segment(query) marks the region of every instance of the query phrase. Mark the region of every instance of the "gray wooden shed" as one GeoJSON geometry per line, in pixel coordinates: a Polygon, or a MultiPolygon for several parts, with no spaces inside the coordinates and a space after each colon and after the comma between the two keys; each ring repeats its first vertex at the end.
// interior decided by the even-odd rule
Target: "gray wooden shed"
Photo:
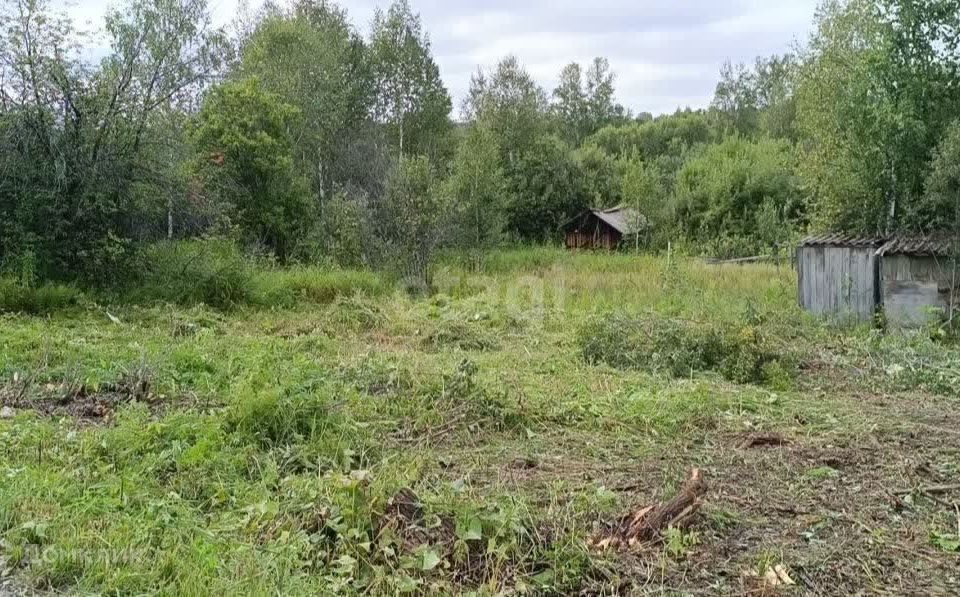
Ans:
{"type": "Polygon", "coordinates": [[[943,317],[955,306],[957,281],[951,256],[951,244],[945,239],[915,238],[894,238],[882,245],[875,253],[880,262],[879,273],[880,298],[887,326],[905,328],[922,326],[935,317],[943,317]]]}
{"type": "Polygon", "coordinates": [[[868,321],[881,311],[890,327],[900,328],[921,326],[939,313],[942,317],[956,303],[957,289],[950,242],[931,238],[881,237],[860,237],[834,234],[808,237],[801,242],[797,252],[799,302],[804,309],[814,313],[849,320],[868,321]]]}
{"type": "Polygon", "coordinates": [[[797,252],[797,263],[800,305],[806,310],[819,315],[829,315],[844,319],[867,321],[873,319],[879,300],[877,249],[885,242],[880,238],[868,238],[834,234],[808,237],[801,242],[797,252]]]}

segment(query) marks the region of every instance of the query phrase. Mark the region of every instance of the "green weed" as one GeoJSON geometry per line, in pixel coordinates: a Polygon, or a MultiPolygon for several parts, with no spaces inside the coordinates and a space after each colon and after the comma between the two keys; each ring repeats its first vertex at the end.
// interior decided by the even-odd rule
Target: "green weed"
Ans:
{"type": "Polygon", "coordinates": [[[78,305],[82,299],[81,292],[70,286],[47,283],[36,286],[26,285],[13,278],[0,277],[0,312],[19,313],[30,315],[46,315],[78,305]]]}

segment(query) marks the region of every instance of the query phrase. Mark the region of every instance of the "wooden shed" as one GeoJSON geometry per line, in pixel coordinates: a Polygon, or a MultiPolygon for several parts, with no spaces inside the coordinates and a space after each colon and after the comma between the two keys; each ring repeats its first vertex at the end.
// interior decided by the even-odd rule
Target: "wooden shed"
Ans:
{"type": "Polygon", "coordinates": [[[596,209],[590,209],[567,222],[562,228],[565,236],[565,244],[568,249],[578,249],[583,248],[612,250],[618,248],[623,242],[632,242],[639,233],[646,225],[646,219],[634,209],[622,207],[618,207],[604,210],[596,209]]]}
{"type": "Polygon", "coordinates": [[[806,310],[816,314],[829,314],[840,318],[866,321],[873,318],[880,298],[877,284],[878,268],[875,253],[884,241],[880,238],[871,238],[832,234],[809,237],[802,241],[797,253],[797,264],[800,305],[806,310]]]}
{"type": "Polygon", "coordinates": [[[956,309],[958,273],[954,271],[954,262],[951,256],[951,244],[945,239],[915,238],[894,238],[883,244],[875,253],[880,264],[879,275],[880,299],[887,325],[893,327],[917,327],[928,323],[932,317],[945,317],[951,308],[956,309]]]}
{"type": "Polygon", "coordinates": [[[833,234],[805,238],[797,250],[798,292],[800,305],[809,312],[848,320],[869,321],[882,312],[891,327],[916,327],[929,320],[933,311],[945,312],[951,304],[951,288],[955,287],[949,243],[926,238],[882,237],[861,237],[833,234]]]}

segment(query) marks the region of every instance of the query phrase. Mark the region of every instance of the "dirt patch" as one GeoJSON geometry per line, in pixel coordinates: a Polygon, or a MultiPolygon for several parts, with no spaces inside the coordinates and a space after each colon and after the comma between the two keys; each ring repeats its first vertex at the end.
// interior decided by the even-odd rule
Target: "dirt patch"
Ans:
{"type": "MultiPolygon", "coordinates": [[[[559,479],[573,491],[590,491],[599,486],[617,492],[627,512],[635,513],[675,496],[691,467],[701,467],[710,483],[699,512],[672,547],[666,542],[607,553],[602,557],[614,560],[599,577],[584,581],[583,594],[636,594],[668,592],[682,594],[902,594],[960,595],[960,554],[946,551],[933,542],[936,533],[957,534],[958,517],[954,505],[960,503],[960,427],[960,410],[955,399],[918,394],[832,394],[787,405],[781,420],[764,422],[764,430],[745,433],[734,424],[656,442],[648,455],[629,448],[632,443],[569,435],[546,443],[537,451],[519,444],[490,455],[488,466],[453,465],[445,474],[469,477],[476,488],[485,486],[544,496],[559,479]],[[538,466],[527,469],[515,455],[520,450],[538,466]],[[809,422],[795,418],[792,411],[807,415],[809,422]]],[[[602,533],[606,519],[584,512],[602,533]]]]}
{"type": "Polygon", "coordinates": [[[753,434],[743,439],[738,445],[742,448],[773,447],[784,446],[790,442],[780,434],[774,433],[768,433],[766,434],[753,434]]]}
{"type": "Polygon", "coordinates": [[[11,418],[23,410],[35,412],[46,417],[69,417],[86,423],[101,424],[111,421],[117,409],[122,405],[138,402],[148,405],[151,411],[157,413],[170,404],[153,393],[149,377],[138,374],[120,377],[116,382],[92,386],[86,384],[65,382],[36,385],[21,381],[7,387],[0,387],[0,417],[11,418]]]}
{"type": "MultiPolygon", "coordinates": [[[[940,434],[918,431],[919,416],[897,417],[898,428],[862,430],[847,434],[808,437],[761,449],[719,436],[710,438],[700,446],[685,445],[680,451],[686,458],[650,463],[646,478],[649,482],[689,462],[707,463],[713,491],[706,496],[702,522],[692,527],[699,541],[682,557],[651,557],[633,563],[653,575],[654,569],[663,571],[663,585],[694,592],[744,593],[771,590],[769,572],[779,565],[803,593],[841,595],[869,593],[916,594],[957,594],[960,590],[960,554],[946,552],[931,544],[931,534],[937,529],[954,533],[958,522],[952,505],[960,502],[960,491],[949,491],[930,500],[922,491],[926,484],[946,481],[946,470],[957,464],[957,447],[940,434]]],[[[960,418],[952,414],[940,418],[943,426],[957,428],[960,418]]]]}
{"type": "Polygon", "coordinates": [[[420,547],[428,545],[439,545],[445,548],[451,547],[455,537],[455,526],[452,519],[441,517],[440,524],[427,529],[423,508],[417,495],[411,489],[403,489],[388,500],[386,511],[380,521],[376,534],[379,541],[395,536],[405,551],[413,553],[420,547]]]}

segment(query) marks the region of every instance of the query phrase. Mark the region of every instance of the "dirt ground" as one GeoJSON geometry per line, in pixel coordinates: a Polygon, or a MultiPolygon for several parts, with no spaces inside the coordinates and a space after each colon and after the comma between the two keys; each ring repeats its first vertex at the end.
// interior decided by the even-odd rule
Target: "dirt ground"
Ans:
{"type": "MultiPolygon", "coordinates": [[[[583,594],[676,594],[960,595],[960,555],[933,546],[931,533],[960,534],[960,414],[953,399],[915,394],[864,394],[844,388],[836,395],[826,397],[816,425],[800,414],[783,427],[753,432],[732,431],[724,426],[677,438],[675,445],[667,443],[650,458],[632,460],[627,451],[614,461],[578,457],[578,440],[560,441],[543,453],[505,459],[486,473],[488,482],[507,482],[529,491],[544,488],[559,479],[578,485],[600,484],[619,492],[638,509],[670,499],[693,466],[702,469],[709,483],[700,510],[687,530],[696,540],[679,554],[670,554],[663,544],[616,551],[605,574],[587,581],[583,594]],[[772,580],[763,574],[778,567],[786,574],[786,580],[772,580]]],[[[812,393],[827,380],[820,378],[805,380],[812,393]]],[[[474,480],[485,477],[481,471],[473,471],[474,480]]]]}

